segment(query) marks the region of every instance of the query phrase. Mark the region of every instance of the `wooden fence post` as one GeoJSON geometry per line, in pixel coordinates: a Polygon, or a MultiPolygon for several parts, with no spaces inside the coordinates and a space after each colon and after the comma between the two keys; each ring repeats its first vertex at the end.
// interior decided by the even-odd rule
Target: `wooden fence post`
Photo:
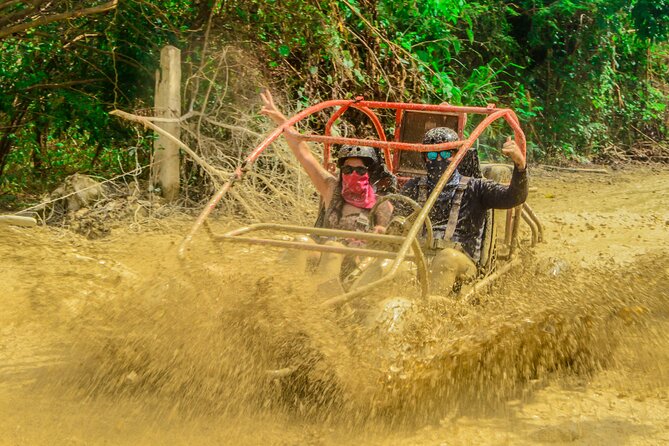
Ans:
{"type": "MultiPolygon", "coordinates": [[[[156,73],[155,110],[155,116],[169,118],[179,118],[181,114],[181,69],[180,50],[172,46],[166,46],[161,50],[160,69],[156,73]]],[[[151,182],[154,188],[159,187],[162,192],[162,196],[169,201],[173,201],[179,196],[180,180],[180,161],[178,145],[159,134],[154,143],[153,169],[151,175],[151,182]]],[[[176,122],[160,122],[156,124],[177,138],[180,138],[180,124],[176,122]]]]}

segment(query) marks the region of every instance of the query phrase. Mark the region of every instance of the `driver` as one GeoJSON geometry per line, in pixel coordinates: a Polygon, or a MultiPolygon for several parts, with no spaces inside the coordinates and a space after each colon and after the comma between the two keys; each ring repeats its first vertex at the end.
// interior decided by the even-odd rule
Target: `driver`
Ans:
{"type": "MultiPolygon", "coordinates": [[[[477,271],[476,265],[480,259],[485,216],[488,209],[508,209],[518,206],[526,200],[528,193],[528,185],[525,159],[519,147],[509,137],[501,151],[514,162],[514,169],[510,184],[506,186],[489,180],[464,176],[456,169],[449,181],[442,190],[429,215],[434,228],[435,247],[442,248],[433,260],[431,267],[432,281],[437,292],[447,293],[451,291],[456,280],[462,280],[474,277],[477,271]]],[[[457,150],[445,150],[423,153],[427,175],[409,180],[400,192],[423,205],[450,163],[457,150]]],[[[456,131],[446,127],[438,127],[430,130],[424,135],[423,144],[437,144],[459,140],[456,131]]]]}

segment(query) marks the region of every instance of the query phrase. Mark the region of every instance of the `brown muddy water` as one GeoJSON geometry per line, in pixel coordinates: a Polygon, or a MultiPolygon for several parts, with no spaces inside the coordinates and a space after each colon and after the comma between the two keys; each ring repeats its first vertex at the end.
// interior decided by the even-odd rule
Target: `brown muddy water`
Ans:
{"type": "MultiPolygon", "coordinates": [[[[474,305],[450,301],[413,306],[402,326],[367,325],[348,312],[322,311],[315,285],[280,261],[278,252],[254,249],[220,250],[199,237],[186,265],[175,261],[176,246],[189,222],[171,220],[155,230],[120,228],[103,240],[89,241],[64,230],[0,227],[0,444],[57,445],[113,444],[432,445],[506,444],[647,445],[669,444],[669,171],[638,169],[606,175],[534,173],[529,201],[546,225],[546,243],[523,255],[523,266],[508,275],[474,305]],[[270,375],[267,370],[284,370],[300,365],[288,378],[270,375]]],[[[413,297],[411,287],[385,289],[374,298],[413,297]]]]}

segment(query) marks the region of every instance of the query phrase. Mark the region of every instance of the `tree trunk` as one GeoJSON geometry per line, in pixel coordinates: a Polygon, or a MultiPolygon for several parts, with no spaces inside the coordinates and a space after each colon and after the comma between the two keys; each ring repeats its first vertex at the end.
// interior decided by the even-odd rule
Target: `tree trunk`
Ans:
{"type": "Polygon", "coordinates": [[[38,174],[41,180],[46,180],[47,166],[45,166],[45,161],[47,161],[48,140],[49,126],[48,122],[37,122],[35,129],[35,136],[37,147],[33,149],[32,154],[33,167],[38,174]]]}
{"type": "Polygon", "coordinates": [[[19,109],[18,113],[12,118],[4,133],[0,139],[0,176],[1,176],[6,166],[8,156],[11,150],[13,144],[12,143],[11,135],[21,124],[28,109],[27,105],[24,107],[19,109]]]}

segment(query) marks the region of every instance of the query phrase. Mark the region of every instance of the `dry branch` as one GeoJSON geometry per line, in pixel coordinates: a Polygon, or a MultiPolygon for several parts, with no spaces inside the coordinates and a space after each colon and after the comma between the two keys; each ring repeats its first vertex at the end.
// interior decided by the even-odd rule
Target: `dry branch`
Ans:
{"type": "Polygon", "coordinates": [[[571,172],[586,173],[608,174],[610,173],[608,170],[604,169],[581,168],[563,167],[548,165],[540,165],[539,167],[551,170],[558,170],[571,172]]]}
{"type": "Polygon", "coordinates": [[[77,85],[81,85],[88,84],[105,81],[105,78],[91,78],[93,79],[77,80],[62,82],[48,83],[38,84],[27,87],[24,91],[28,91],[36,89],[51,89],[68,88],[77,85]]]}
{"type": "Polygon", "coordinates": [[[31,227],[36,226],[37,222],[34,218],[30,217],[13,215],[0,215],[0,225],[4,224],[5,225],[10,225],[26,227],[31,227]]]}
{"type": "Polygon", "coordinates": [[[149,117],[144,118],[152,122],[165,122],[163,123],[177,122],[182,123],[193,117],[202,117],[203,120],[213,125],[229,130],[242,132],[250,135],[254,137],[261,138],[263,135],[248,129],[244,127],[228,124],[215,120],[201,112],[195,111],[191,111],[178,118],[149,117]]]}
{"type": "Polygon", "coordinates": [[[226,178],[223,172],[210,164],[196,153],[180,140],[176,138],[168,132],[159,127],[153,123],[151,118],[135,115],[119,110],[113,110],[110,114],[127,120],[140,123],[167,138],[176,144],[210,175],[217,188],[219,186],[218,179],[225,180],[226,178]]]}

